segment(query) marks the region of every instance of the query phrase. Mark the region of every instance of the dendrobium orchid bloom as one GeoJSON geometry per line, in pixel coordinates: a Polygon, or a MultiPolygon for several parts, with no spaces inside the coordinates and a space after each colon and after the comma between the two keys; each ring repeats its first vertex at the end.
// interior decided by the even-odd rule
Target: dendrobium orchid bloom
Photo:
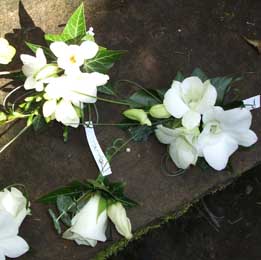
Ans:
{"type": "Polygon", "coordinates": [[[59,67],[65,70],[65,74],[69,75],[70,74],[80,73],[80,68],[84,63],[85,60],[94,58],[98,52],[99,48],[99,47],[95,42],[87,40],[83,42],[80,46],[78,45],[68,45],[64,42],[55,42],[50,45],[51,50],[57,58],[57,62],[59,67]]]}
{"type": "Polygon", "coordinates": [[[9,64],[12,60],[16,52],[16,49],[12,46],[9,43],[6,39],[2,38],[0,38],[0,64],[9,64]]]}
{"type": "Polygon", "coordinates": [[[226,166],[228,162],[230,156],[237,150],[239,145],[246,147],[250,146],[257,142],[257,136],[253,131],[249,129],[251,125],[252,119],[252,115],[247,109],[243,108],[237,108],[225,111],[220,107],[213,107],[212,109],[203,114],[203,122],[204,126],[203,130],[198,139],[198,144],[199,156],[204,156],[204,157],[210,166],[217,170],[223,170],[226,166]]]}
{"type": "Polygon", "coordinates": [[[23,64],[22,70],[24,74],[27,78],[25,82],[24,87],[26,90],[34,89],[39,92],[44,90],[44,86],[45,80],[46,80],[54,76],[55,76],[58,71],[58,67],[56,65],[52,64],[47,64],[47,61],[43,51],[41,48],[38,48],[36,52],[36,56],[35,57],[30,55],[22,54],[20,57],[24,65],[23,64]]]}
{"type": "Polygon", "coordinates": [[[163,103],[166,109],[173,117],[178,118],[182,118],[182,125],[188,129],[192,129],[199,126],[202,114],[210,108],[215,105],[217,97],[217,92],[215,88],[211,83],[209,79],[203,83],[198,77],[187,77],[183,82],[176,81],[174,80],[170,89],[165,94],[163,103]]]}
{"type": "Polygon", "coordinates": [[[29,249],[29,247],[25,240],[19,236],[18,235],[18,226],[11,214],[3,210],[0,210],[0,260],[5,260],[6,256],[10,258],[15,258],[20,256],[26,253],[29,249]]]}
{"type": "Polygon", "coordinates": [[[199,129],[197,128],[191,129],[187,129],[183,127],[172,129],[165,127],[161,125],[158,125],[155,131],[156,136],[161,143],[165,144],[169,144],[169,152],[170,156],[178,168],[187,169],[191,165],[195,165],[197,161],[198,157],[198,153],[196,148],[197,142],[197,138],[199,134],[199,129]]]}

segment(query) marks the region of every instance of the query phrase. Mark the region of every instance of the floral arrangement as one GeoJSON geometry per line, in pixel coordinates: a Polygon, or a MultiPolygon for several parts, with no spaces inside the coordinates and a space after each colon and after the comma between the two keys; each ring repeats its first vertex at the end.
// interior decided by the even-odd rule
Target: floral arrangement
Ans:
{"type": "Polygon", "coordinates": [[[239,146],[248,147],[257,142],[257,136],[250,128],[252,120],[251,112],[247,109],[242,101],[235,102],[228,104],[224,103],[225,96],[229,91],[232,84],[240,78],[226,77],[220,77],[209,79],[203,71],[196,68],[190,77],[185,78],[181,72],[178,73],[170,88],[165,90],[140,90],[132,95],[129,99],[132,103],[129,109],[123,112],[123,115],[130,120],[138,121],[142,125],[138,127],[126,127],[133,136],[135,141],[146,140],[148,136],[154,132],[159,142],[168,145],[168,151],[171,158],[178,168],[185,170],[191,165],[206,163],[213,168],[218,171],[222,170],[226,168],[230,157],[238,148],[239,146]]]}
{"type": "MultiPolygon", "coordinates": [[[[160,143],[168,145],[168,155],[179,169],[177,176],[192,165],[209,166],[218,171],[224,170],[228,165],[230,156],[241,146],[248,147],[257,142],[257,135],[250,129],[252,116],[246,103],[240,101],[229,103],[224,100],[231,87],[240,78],[228,77],[209,78],[202,70],[196,68],[188,78],[179,71],[169,89],[147,89],[132,81],[122,80],[110,85],[108,71],[125,52],[105,49],[95,42],[94,32],[92,27],[87,30],[85,20],[83,3],[72,15],[61,34],[45,34],[47,45],[43,46],[26,42],[34,55],[22,54],[20,57],[23,64],[21,70],[0,72],[0,76],[21,82],[20,86],[13,89],[3,100],[3,109],[0,113],[0,126],[19,119],[26,119],[26,126],[8,143],[1,149],[0,153],[13,142],[31,126],[37,130],[55,120],[64,126],[63,138],[66,142],[68,135],[68,127],[76,128],[83,124],[89,145],[100,171],[96,180],[75,181],[64,187],[59,188],[38,199],[38,202],[53,205],[48,211],[57,233],[65,239],[74,240],[77,244],[95,247],[97,243],[106,241],[108,229],[113,222],[118,233],[127,239],[132,239],[132,229],[130,220],[127,216],[126,209],[137,206],[136,202],[128,198],[124,193],[124,184],[120,182],[111,182],[106,174],[111,174],[110,168],[105,175],[102,168],[108,167],[113,157],[131,141],[147,141],[149,136],[154,134],[160,143]],[[98,115],[95,104],[97,100],[128,106],[127,110],[123,111],[124,122],[107,125],[116,125],[129,132],[131,138],[125,142],[117,138],[104,156],[95,135],[91,118],[93,107],[98,115]],[[124,82],[140,89],[127,98],[119,98],[117,94],[117,85],[124,82]],[[85,113],[88,108],[89,118],[85,120],[85,113]],[[99,93],[111,97],[100,97],[99,93]],[[100,164],[101,158],[104,164],[100,164]]],[[[30,204],[27,196],[14,187],[6,187],[0,194],[0,259],[5,259],[5,256],[13,258],[20,256],[29,250],[29,246],[18,234],[19,228],[25,217],[30,214],[30,204]]],[[[0,64],[9,64],[17,51],[9,44],[7,40],[0,38],[0,64]]]]}

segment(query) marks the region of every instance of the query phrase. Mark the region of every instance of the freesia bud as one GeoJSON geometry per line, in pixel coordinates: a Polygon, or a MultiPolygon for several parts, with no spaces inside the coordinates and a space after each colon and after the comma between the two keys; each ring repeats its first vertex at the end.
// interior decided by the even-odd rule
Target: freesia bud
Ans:
{"type": "Polygon", "coordinates": [[[126,117],[132,120],[134,120],[140,122],[141,125],[146,125],[151,126],[152,124],[148,117],[146,112],[144,110],[140,109],[129,109],[125,111],[124,110],[123,115],[126,117]]]}
{"type": "Polygon", "coordinates": [[[16,49],[12,46],[9,43],[6,39],[2,38],[0,38],[0,64],[9,64],[12,60],[14,56],[16,53],[16,49]]]}
{"type": "Polygon", "coordinates": [[[163,104],[159,104],[152,106],[149,112],[152,117],[160,119],[167,118],[171,117],[171,114],[168,112],[163,104]]]}
{"type": "Polygon", "coordinates": [[[116,228],[117,231],[123,236],[128,239],[131,239],[133,235],[132,236],[131,229],[131,223],[129,219],[126,214],[126,211],[122,204],[119,202],[112,204],[108,209],[108,215],[111,220],[114,224],[116,228]]]}

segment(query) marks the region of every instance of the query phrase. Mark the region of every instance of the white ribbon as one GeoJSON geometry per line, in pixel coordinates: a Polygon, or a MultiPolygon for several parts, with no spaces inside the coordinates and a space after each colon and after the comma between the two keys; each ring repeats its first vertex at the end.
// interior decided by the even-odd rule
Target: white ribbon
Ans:
{"type": "Polygon", "coordinates": [[[105,176],[109,175],[112,173],[110,165],[100,146],[96,136],[95,133],[92,121],[87,121],[84,126],[87,139],[90,149],[98,167],[102,175],[105,176]]]}
{"type": "Polygon", "coordinates": [[[253,110],[257,108],[260,108],[260,95],[259,95],[243,100],[243,102],[245,106],[248,110],[253,110]]]}

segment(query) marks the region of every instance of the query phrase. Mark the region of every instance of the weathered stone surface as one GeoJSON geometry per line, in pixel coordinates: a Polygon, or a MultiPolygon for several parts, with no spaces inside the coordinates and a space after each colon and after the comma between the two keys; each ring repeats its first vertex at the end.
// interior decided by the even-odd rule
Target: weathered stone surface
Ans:
{"type": "MultiPolygon", "coordinates": [[[[178,69],[190,73],[193,68],[200,67],[208,73],[211,77],[236,73],[244,75],[244,80],[236,84],[230,98],[247,98],[260,92],[261,70],[261,61],[256,52],[241,39],[240,34],[256,38],[261,24],[261,17],[252,15],[251,10],[261,8],[259,1],[234,1],[228,5],[225,1],[167,1],[137,1],[90,0],[85,2],[88,24],[94,26],[99,44],[115,49],[125,49],[130,51],[115,67],[112,72],[112,79],[127,78],[138,82],[147,87],[168,87],[178,69]],[[252,21],[255,25],[247,24],[252,21]]],[[[232,161],[235,174],[224,173],[216,174],[204,172],[195,167],[182,176],[174,178],[165,176],[161,173],[160,166],[161,158],[167,148],[159,143],[152,137],[148,142],[141,144],[130,143],[131,153],[121,153],[112,164],[113,172],[112,179],[125,181],[128,183],[126,191],[128,195],[139,202],[140,206],[128,212],[133,224],[133,229],[138,230],[155,220],[172,212],[184,204],[192,201],[205,193],[226,183],[242,172],[260,163],[260,142],[248,150],[241,150],[234,155],[232,161]]],[[[30,131],[23,136],[1,156],[0,182],[3,186],[13,183],[23,183],[27,185],[31,198],[35,198],[75,179],[94,178],[98,172],[88,149],[83,129],[72,130],[69,142],[64,144],[62,138],[62,127],[55,125],[38,135],[30,131]]],[[[17,0],[1,0],[0,5],[3,14],[0,18],[0,31],[2,36],[6,33],[11,42],[19,46],[18,52],[24,51],[23,39],[36,43],[41,43],[42,31],[55,32],[62,30],[56,26],[65,23],[80,1],[59,0],[53,1],[27,0],[23,1],[25,8],[34,21],[35,26],[24,11],[21,18],[22,30],[19,25],[17,0]]],[[[73,242],[63,240],[56,235],[47,213],[47,207],[32,202],[33,216],[26,219],[22,228],[21,233],[31,245],[31,251],[20,259],[32,260],[70,259],[90,259],[99,251],[113,244],[119,237],[114,233],[114,241],[99,244],[96,248],[78,247],[73,242]]],[[[104,148],[114,139],[126,135],[118,129],[105,127],[97,129],[97,135],[104,148]]],[[[99,103],[101,122],[113,122],[120,118],[121,108],[99,103]]],[[[260,113],[257,109],[253,114],[253,128],[259,136],[261,119],[260,113]]],[[[18,126],[2,136],[0,142],[3,143],[14,134],[18,126]]],[[[12,68],[16,68],[20,64],[17,59],[12,68]]]]}

